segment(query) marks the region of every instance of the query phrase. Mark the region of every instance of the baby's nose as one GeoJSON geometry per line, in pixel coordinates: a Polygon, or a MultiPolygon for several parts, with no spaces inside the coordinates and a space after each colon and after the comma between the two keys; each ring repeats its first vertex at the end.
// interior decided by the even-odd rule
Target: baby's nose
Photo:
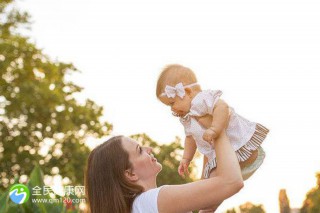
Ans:
{"type": "Polygon", "coordinates": [[[171,111],[175,113],[177,113],[177,109],[175,107],[171,107],[171,111]]]}

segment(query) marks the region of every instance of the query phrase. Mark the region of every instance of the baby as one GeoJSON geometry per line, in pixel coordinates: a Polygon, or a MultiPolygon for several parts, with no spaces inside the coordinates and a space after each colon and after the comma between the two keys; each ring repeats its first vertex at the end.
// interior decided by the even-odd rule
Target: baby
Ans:
{"type": "Polygon", "coordinates": [[[175,64],[168,66],[163,70],[158,78],[156,92],[157,97],[161,102],[170,107],[173,115],[179,117],[186,134],[183,157],[179,165],[178,171],[181,176],[188,174],[188,167],[195,154],[196,149],[205,156],[204,161],[202,177],[206,179],[215,175],[216,159],[216,155],[212,141],[217,138],[223,129],[225,128],[231,144],[238,158],[241,167],[242,175],[244,180],[248,179],[260,166],[263,162],[265,155],[261,145],[269,131],[269,130],[260,124],[248,120],[239,115],[220,98],[223,93],[219,90],[202,90],[198,83],[195,75],[191,69],[180,65],[175,64]]]}

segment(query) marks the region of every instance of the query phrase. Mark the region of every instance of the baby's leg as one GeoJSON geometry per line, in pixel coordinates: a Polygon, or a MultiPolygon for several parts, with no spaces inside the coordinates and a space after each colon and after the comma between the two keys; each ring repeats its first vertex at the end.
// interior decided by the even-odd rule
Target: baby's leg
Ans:
{"type": "MultiPolygon", "coordinates": [[[[202,210],[199,211],[199,213],[210,213],[215,212],[216,209],[220,206],[222,202],[219,203],[214,205],[206,208],[202,210]]],[[[216,171],[216,169],[213,169],[210,174],[209,178],[211,178],[217,176],[216,171]]]]}

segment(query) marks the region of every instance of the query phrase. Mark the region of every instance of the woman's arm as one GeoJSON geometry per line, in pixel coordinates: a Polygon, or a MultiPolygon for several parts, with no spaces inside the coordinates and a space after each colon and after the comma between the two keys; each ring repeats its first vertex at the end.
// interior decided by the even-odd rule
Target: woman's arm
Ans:
{"type": "Polygon", "coordinates": [[[238,161],[229,141],[229,140],[224,131],[222,132],[215,142],[215,147],[218,165],[216,170],[217,174],[215,177],[182,185],[171,185],[165,186],[160,190],[158,198],[158,209],[160,213],[180,212],[184,212],[206,208],[206,207],[216,205],[220,203],[227,198],[237,193],[243,186],[243,182],[238,161]]]}

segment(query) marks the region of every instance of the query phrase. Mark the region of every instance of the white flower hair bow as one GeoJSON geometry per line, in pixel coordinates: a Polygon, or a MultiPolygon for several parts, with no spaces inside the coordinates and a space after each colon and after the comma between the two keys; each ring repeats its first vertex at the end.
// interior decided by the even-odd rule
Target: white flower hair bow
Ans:
{"type": "Polygon", "coordinates": [[[164,94],[165,93],[167,96],[169,98],[175,98],[176,94],[177,95],[181,98],[183,98],[185,96],[185,92],[184,87],[182,83],[179,83],[174,87],[167,85],[166,85],[164,94]]]}
{"type": "Polygon", "coordinates": [[[169,98],[175,98],[176,95],[180,97],[181,98],[183,98],[185,95],[185,88],[187,87],[191,87],[195,85],[197,85],[197,83],[194,83],[189,85],[183,86],[183,85],[181,82],[177,84],[173,87],[168,85],[166,85],[165,90],[160,96],[165,96],[165,95],[169,98]]]}

